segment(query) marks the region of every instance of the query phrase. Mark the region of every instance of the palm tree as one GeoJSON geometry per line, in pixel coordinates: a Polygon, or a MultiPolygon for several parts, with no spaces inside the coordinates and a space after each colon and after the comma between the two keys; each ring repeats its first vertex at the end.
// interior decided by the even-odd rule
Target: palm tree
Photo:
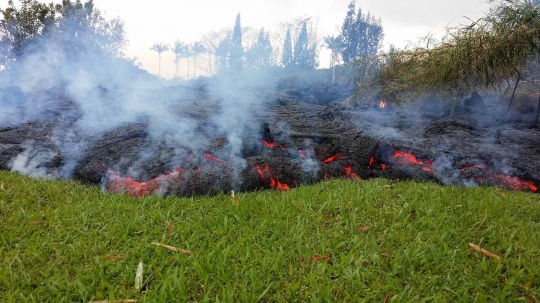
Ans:
{"type": "Polygon", "coordinates": [[[189,81],[190,77],[190,58],[194,55],[192,46],[188,44],[185,49],[184,56],[187,60],[188,65],[187,66],[187,78],[189,81]]]}
{"type": "Polygon", "coordinates": [[[193,55],[195,60],[194,65],[194,77],[198,76],[196,74],[197,60],[200,55],[207,52],[207,50],[204,46],[203,44],[198,41],[197,41],[193,43],[192,48],[193,55]]]}
{"type": "Polygon", "coordinates": [[[170,50],[170,46],[162,43],[156,43],[149,49],[156,52],[157,52],[159,57],[159,71],[158,76],[161,77],[161,54],[170,50]]]}
{"type": "Polygon", "coordinates": [[[188,47],[185,43],[181,42],[178,40],[177,39],[174,43],[174,48],[171,50],[174,52],[175,56],[174,63],[175,61],[175,78],[178,77],[178,66],[182,57],[184,57],[186,53],[186,50],[188,47]]]}
{"type": "Polygon", "coordinates": [[[330,67],[333,68],[332,80],[332,84],[336,83],[335,82],[335,75],[336,65],[339,60],[339,57],[345,48],[345,43],[344,43],[341,35],[337,36],[337,37],[328,35],[330,36],[328,36],[324,37],[324,46],[332,51],[331,58],[330,67]]]}

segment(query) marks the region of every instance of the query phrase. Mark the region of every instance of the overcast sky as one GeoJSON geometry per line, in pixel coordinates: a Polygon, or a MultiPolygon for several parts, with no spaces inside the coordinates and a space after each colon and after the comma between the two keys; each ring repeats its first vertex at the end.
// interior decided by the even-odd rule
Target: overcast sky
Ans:
{"type": "MultiPolygon", "coordinates": [[[[172,44],[176,39],[187,42],[197,41],[204,33],[233,27],[236,14],[240,11],[243,25],[259,29],[264,26],[268,30],[276,29],[279,22],[288,21],[297,16],[305,15],[318,18],[319,33],[321,36],[338,34],[338,29],[343,22],[350,0],[137,0],[94,0],[95,6],[103,12],[108,19],[118,16],[124,20],[130,44],[126,54],[131,57],[136,56],[146,70],[157,75],[158,67],[158,55],[148,49],[156,42],[172,44]]],[[[381,18],[385,34],[384,44],[386,49],[390,43],[402,48],[409,41],[416,41],[430,32],[438,36],[443,35],[445,27],[469,23],[465,17],[476,19],[483,16],[490,8],[486,0],[357,0],[357,6],[381,18]]],[[[173,54],[170,53],[162,57],[162,75],[170,79],[174,74],[173,54]]],[[[329,54],[323,48],[320,59],[321,66],[328,66],[329,54]]],[[[9,0],[0,0],[0,7],[5,8],[9,0]]]]}

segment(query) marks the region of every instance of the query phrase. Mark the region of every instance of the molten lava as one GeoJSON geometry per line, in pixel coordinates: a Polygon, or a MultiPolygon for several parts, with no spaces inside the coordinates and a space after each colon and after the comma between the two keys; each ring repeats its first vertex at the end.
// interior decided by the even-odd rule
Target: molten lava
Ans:
{"type": "Polygon", "coordinates": [[[394,153],[393,158],[399,159],[398,160],[402,163],[400,164],[409,165],[421,165],[425,164],[423,162],[418,160],[416,156],[410,153],[401,151],[402,150],[396,150],[394,153]]]}
{"type": "Polygon", "coordinates": [[[373,164],[377,163],[376,162],[376,160],[374,156],[372,155],[370,159],[369,164],[367,168],[368,170],[372,168],[373,164]]]}
{"type": "MultiPolygon", "coordinates": [[[[392,158],[396,159],[399,164],[404,165],[418,165],[423,166],[422,169],[423,170],[427,172],[432,172],[433,168],[431,167],[433,163],[430,160],[420,161],[414,154],[406,152],[399,150],[395,150],[394,154],[392,158]]],[[[382,169],[386,169],[386,165],[383,167],[381,164],[382,169]]]]}
{"type": "Polygon", "coordinates": [[[381,169],[384,170],[388,167],[387,166],[386,164],[381,164],[381,169]]]}
{"type": "Polygon", "coordinates": [[[538,192],[538,188],[533,182],[524,180],[518,177],[500,174],[496,174],[495,177],[496,178],[495,183],[499,186],[510,188],[521,191],[527,191],[538,192]]]}
{"type": "Polygon", "coordinates": [[[306,159],[312,157],[314,154],[312,152],[305,150],[298,150],[298,152],[301,158],[306,159]]]}
{"type": "Polygon", "coordinates": [[[134,180],[128,177],[121,177],[119,172],[109,169],[108,171],[109,177],[106,186],[107,191],[111,193],[123,193],[135,197],[142,197],[151,195],[157,192],[161,186],[168,183],[169,181],[180,178],[180,175],[184,170],[180,168],[170,173],[165,174],[144,182],[134,180]]]}
{"type": "Polygon", "coordinates": [[[223,161],[223,160],[216,157],[210,154],[206,153],[205,152],[204,157],[205,161],[208,163],[222,163],[223,161]]]}
{"type": "Polygon", "coordinates": [[[530,181],[524,180],[516,176],[508,175],[504,174],[496,173],[491,170],[487,168],[485,164],[474,164],[461,168],[461,172],[466,172],[472,169],[480,169],[484,170],[481,177],[474,178],[478,181],[482,181],[487,180],[493,182],[497,187],[522,191],[527,191],[538,192],[538,188],[534,182],[530,181]]]}
{"type": "Polygon", "coordinates": [[[359,180],[360,178],[356,173],[352,172],[352,167],[350,166],[346,166],[342,167],[345,169],[345,174],[342,176],[345,178],[347,178],[359,180]]]}
{"type": "Polygon", "coordinates": [[[341,155],[339,154],[335,154],[334,156],[330,157],[323,161],[323,163],[327,164],[332,162],[341,158],[341,155]]]}
{"type": "Polygon", "coordinates": [[[272,171],[268,165],[266,164],[257,164],[259,165],[255,165],[252,169],[258,173],[261,183],[267,182],[269,179],[270,183],[269,184],[271,188],[278,190],[285,191],[290,190],[290,187],[286,184],[279,181],[277,172],[275,178],[272,175],[272,171]]]}
{"type": "Polygon", "coordinates": [[[260,140],[263,145],[269,148],[273,148],[277,146],[277,143],[275,142],[271,142],[263,140],[260,140]]]}

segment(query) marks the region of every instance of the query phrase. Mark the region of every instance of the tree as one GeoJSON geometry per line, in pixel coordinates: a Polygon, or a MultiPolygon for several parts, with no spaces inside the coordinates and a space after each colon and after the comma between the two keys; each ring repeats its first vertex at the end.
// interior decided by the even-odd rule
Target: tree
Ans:
{"type": "Polygon", "coordinates": [[[198,41],[194,42],[191,48],[193,53],[193,56],[195,60],[194,65],[194,77],[196,77],[196,73],[197,63],[198,57],[202,54],[206,53],[207,51],[206,47],[201,43],[201,42],[198,41]]]}
{"type": "Polygon", "coordinates": [[[230,69],[237,71],[241,71],[243,68],[243,61],[244,51],[242,43],[242,33],[240,13],[238,13],[236,19],[235,24],[230,42],[229,50],[230,54],[230,69]]]}
{"type": "Polygon", "coordinates": [[[245,55],[246,59],[246,66],[257,69],[268,66],[272,65],[273,51],[270,39],[269,33],[262,28],[253,47],[247,51],[245,55]]]}
{"type": "Polygon", "coordinates": [[[361,10],[359,8],[355,24],[358,43],[355,54],[354,59],[361,58],[371,55],[375,55],[380,48],[380,44],[382,40],[383,36],[383,31],[380,19],[376,20],[368,11],[368,15],[363,15],[361,10]]]}
{"type": "Polygon", "coordinates": [[[327,49],[331,50],[331,57],[330,66],[333,70],[332,79],[332,84],[336,83],[335,82],[335,75],[336,65],[339,60],[339,57],[345,48],[345,44],[341,36],[326,36],[324,39],[324,45],[327,49]]]}
{"type": "Polygon", "coordinates": [[[162,43],[156,43],[149,49],[158,53],[159,61],[159,63],[158,76],[161,77],[161,54],[170,50],[170,46],[162,43]]]}
{"type": "Polygon", "coordinates": [[[184,57],[186,52],[187,46],[185,43],[181,42],[178,40],[177,40],[174,42],[174,46],[172,50],[174,52],[175,56],[174,63],[175,61],[175,78],[179,77],[178,76],[178,68],[181,58],[184,57]]]}
{"type": "Polygon", "coordinates": [[[102,17],[100,11],[95,8],[92,0],[87,1],[83,4],[80,0],[75,1],[65,0],[60,4],[44,4],[34,0],[21,0],[18,7],[13,0],[9,0],[7,8],[0,11],[2,18],[0,22],[0,56],[2,60],[1,64],[9,66],[23,60],[31,54],[40,51],[45,44],[55,44],[55,48],[61,50],[67,58],[75,58],[83,52],[90,52],[94,54],[120,56],[128,41],[125,35],[123,22],[118,18],[108,21],[102,17]]]}
{"type": "Polygon", "coordinates": [[[293,56],[292,40],[291,35],[290,29],[288,29],[286,33],[286,36],[284,41],[281,62],[284,67],[291,67],[294,65],[293,56]]]}
{"type": "Polygon", "coordinates": [[[293,60],[296,67],[303,69],[312,69],[316,68],[317,64],[315,59],[316,53],[315,45],[310,43],[308,35],[307,27],[307,23],[305,21],[302,26],[302,29],[294,46],[294,56],[293,60]]]}
{"type": "Polygon", "coordinates": [[[230,29],[223,29],[219,31],[214,31],[204,34],[201,38],[201,44],[205,47],[206,51],[207,59],[207,64],[204,65],[206,70],[207,74],[211,75],[215,73],[219,68],[219,64],[220,58],[218,58],[218,48],[224,39],[226,39],[230,34],[230,29]]]}
{"type": "Polygon", "coordinates": [[[343,59],[345,63],[348,63],[359,58],[377,54],[380,48],[383,37],[383,30],[381,20],[376,18],[369,13],[364,14],[360,8],[359,9],[355,17],[355,2],[354,0],[349,3],[347,14],[342,27],[341,34],[345,47],[342,53],[343,59]]]}
{"type": "Polygon", "coordinates": [[[231,34],[229,33],[226,37],[222,39],[216,49],[216,55],[217,67],[218,71],[225,71],[230,69],[230,52],[232,41],[231,34]]]}
{"type": "Polygon", "coordinates": [[[349,3],[347,14],[344,21],[342,28],[341,35],[343,37],[343,41],[345,45],[345,49],[343,51],[343,60],[347,63],[354,59],[356,54],[356,50],[358,45],[358,37],[356,33],[356,29],[354,25],[355,23],[355,0],[353,0],[349,3]]]}

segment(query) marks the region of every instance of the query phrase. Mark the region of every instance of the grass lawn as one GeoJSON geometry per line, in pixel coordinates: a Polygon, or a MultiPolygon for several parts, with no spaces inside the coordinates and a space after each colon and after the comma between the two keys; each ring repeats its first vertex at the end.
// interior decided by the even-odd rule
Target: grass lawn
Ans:
{"type": "Polygon", "coordinates": [[[99,188],[86,186],[73,182],[36,180],[0,170],[0,302],[85,302],[97,300],[137,299],[141,302],[184,302],[188,301],[265,302],[327,301],[348,302],[366,301],[375,302],[513,302],[538,302],[540,295],[540,194],[508,192],[490,188],[459,188],[409,182],[396,183],[381,179],[366,181],[334,180],[285,192],[267,191],[236,195],[237,205],[226,195],[210,197],[176,198],[149,197],[140,199],[102,193],[99,188]],[[144,280],[149,280],[142,294],[134,290],[134,280],[139,261],[144,263],[144,280]],[[468,247],[468,243],[474,243],[500,256],[500,260],[488,258],[468,247]],[[150,243],[154,241],[191,251],[192,255],[176,252],[150,243]]]}

